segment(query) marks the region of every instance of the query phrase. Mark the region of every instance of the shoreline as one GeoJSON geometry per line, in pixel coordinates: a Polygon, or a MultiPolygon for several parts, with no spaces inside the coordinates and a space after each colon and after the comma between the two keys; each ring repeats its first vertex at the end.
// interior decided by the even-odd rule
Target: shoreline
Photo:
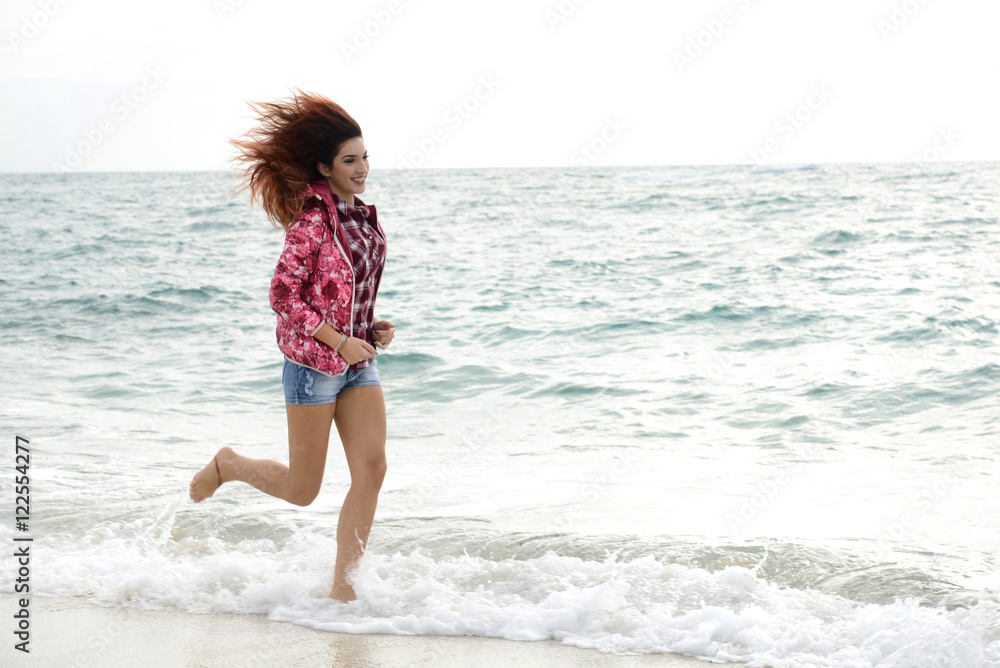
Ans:
{"type": "MultiPolygon", "coordinates": [[[[473,636],[415,636],[376,634],[349,634],[320,631],[290,623],[270,621],[265,616],[218,613],[201,614],[177,611],[101,606],[83,599],[31,596],[30,655],[13,649],[14,639],[0,653],[0,657],[16,657],[10,665],[89,667],[146,665],[153,659],[158,668],[207,668],[217,666],[260,667],[278,665],[313,666],[335,666],[339,668],[392,668],[423,665],[444,668],[511,666],[562,668],[605,668],[686,667],[724,664],[675,654],[616,655],[565,645],[555,640],[521,641],[473,636]]],[[[3,594],[3,610],[13,613],[18,607],[17,594],[3,594]]]]}

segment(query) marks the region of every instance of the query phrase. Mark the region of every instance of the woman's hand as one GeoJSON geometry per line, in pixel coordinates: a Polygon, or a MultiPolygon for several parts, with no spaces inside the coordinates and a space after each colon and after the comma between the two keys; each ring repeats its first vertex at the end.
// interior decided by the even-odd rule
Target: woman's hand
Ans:
{"type": "Polygon", "coordinates": [[[375,320],[372,327],[372,337],[377,347],[384,349],[390,344],[394,337],[394,326],[390,321],[384,320],[375,320]]]}
{"type": "Polygon", "coordinates": [[[338,352],[348,364],[354,364],[367,359],[373,359],[376,353],[375,349],[369,344],[361,339],[354,337],[348,337],[338,352]]]}

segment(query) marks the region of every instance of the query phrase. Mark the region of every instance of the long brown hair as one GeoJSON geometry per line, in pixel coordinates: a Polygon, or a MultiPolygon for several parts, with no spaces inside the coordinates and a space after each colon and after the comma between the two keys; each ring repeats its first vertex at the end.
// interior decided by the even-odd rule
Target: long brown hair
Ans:
{"type": "Polygon", "coordinates": [[[342,107],[323,96],[298,90],[288,99],[264,103],[248,103],[259,116],[259,125],[231,142],[240,152],[232,161],[239,163],[243,178],[238,190],[250,189],[252,202],[258,200],[273,224],[287,231],[301,214],[305,201],[304,192],[310,182],[323,178],[317,167],[318,163],[330,163],[347,140],[362,136],[361,127],[342,107]]]}

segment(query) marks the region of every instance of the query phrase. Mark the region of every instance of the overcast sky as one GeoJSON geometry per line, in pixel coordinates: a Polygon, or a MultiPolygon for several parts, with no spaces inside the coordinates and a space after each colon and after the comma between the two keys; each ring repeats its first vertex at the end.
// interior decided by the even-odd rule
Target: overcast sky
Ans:
{"type": "Polygon", "coordinates": [[[374,168],[852,162],[1000,159],[1000,3],[995,0],[675,0],[512,0],[478,3],[467,0],[362,0],[352,3],[311,0],[177,0],[149,3],[132,0],[5,0],[0,6],[0,172],[225,169],[232,151],[226,141],[244,131],[253,120],[245,101],[286,97],[292,87],[321,93],[342,104],[361,124],[374,168]]]}

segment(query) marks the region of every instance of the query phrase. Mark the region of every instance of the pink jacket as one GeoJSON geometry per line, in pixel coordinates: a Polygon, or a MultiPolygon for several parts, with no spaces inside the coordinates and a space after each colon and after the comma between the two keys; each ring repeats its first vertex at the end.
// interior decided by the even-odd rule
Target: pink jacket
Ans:
{"type": "MultiPolygon", "coordinates": [[[[342,375],[350,366],[336,351],[312,337],[324,322],[343,334],[350,335],[353,328],[354,274],[346,236],[340,223],[332,195],[326,181],[314,181],[306,191],[307,199],[302,214],[286,234],[283,250],[270,285],[270,305],[278,315],[276,335],[278,346],[284,355],[293,361],[329,375],[342,375]]],[[[367,205],[371,209],[377,223],[374,206],[367,205]]]]}

